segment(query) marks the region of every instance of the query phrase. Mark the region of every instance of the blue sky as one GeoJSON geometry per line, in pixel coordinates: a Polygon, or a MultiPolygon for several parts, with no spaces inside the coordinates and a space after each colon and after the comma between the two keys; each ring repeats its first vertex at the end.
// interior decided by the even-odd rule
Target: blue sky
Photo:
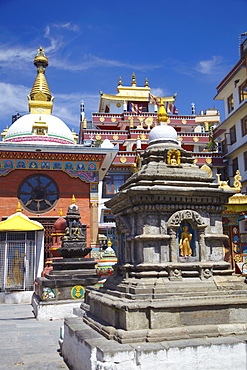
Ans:
{"type": "Polygon", "coordinates": [[[55,98],[53,113],[78,132],[80,100],[84,99],[87,120],[98,108],[100,90],[107,94],[115,94],[119,76],[123,77],[123,85],[130,85],[132,71],[136,74],[137,85],[142,86],[147,76],[154,95],[170,96],[178,92],[176,105],[180,114],[191,114],[191,102],[196,102],[196,112],[210,108],[216,108],[223,112],[223,103],[212,99],[216,93],[216,87],[228,72],[239,60],[239,49],[238,38],[240,34],[247,31],[247,0],[190,0],[158,1],[154,2],[143,0],[121,1],[115,0],[95,1],[75,0],[44,0],[40,2],[32,0],[0,0],[0,131],[11,123],[11,116],[17,112],[28,112],[27,96],[30,92],[36,76],[36,69],[32,64],[38,48],[42,45],[49,60],[49,66],[46,71],[46,77],[52,94],[55,98]]]}

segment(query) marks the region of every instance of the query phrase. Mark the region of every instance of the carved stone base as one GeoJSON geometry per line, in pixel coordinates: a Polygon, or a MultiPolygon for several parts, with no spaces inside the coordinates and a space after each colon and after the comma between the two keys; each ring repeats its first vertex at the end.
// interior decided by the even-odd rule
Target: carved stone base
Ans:
{"type": "Polygon", "coordinates": [[[224,263],[198,263],[192,264],[177,264],[137,266],[126,266],[117,267],[118,274],[109,278],[103,287],[98,291],[94,289],[88,289],[85,303],[80,306],[85,310],[84,321],[90,326],[109,339],[114,339],[121,343],[126,343],[134,341],[157,341],[168,340],[170,334],[176,332],[177,328],[183,327],[185,331],[193,330],[195,338],[200,337],[203,326],[208,326],[208,335],[212,336],[212,330],[216,330],[215,325],[222,325],[231,326],[241,324],[239,328],[247,327],[247,294],[246,285],[243,278],[229,275],[229,270],[224,270],[228,265],[224,263]],[[118,270],[122,270],[122,276],[118,270]]]}

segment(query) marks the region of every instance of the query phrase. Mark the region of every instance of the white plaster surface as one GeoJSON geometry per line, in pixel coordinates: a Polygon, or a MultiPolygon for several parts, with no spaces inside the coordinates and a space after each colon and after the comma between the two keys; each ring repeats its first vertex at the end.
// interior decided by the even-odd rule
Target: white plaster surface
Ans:
{"type": "Polygon", "coordinates": [[[38,302],[33,296],[32,300],[33,312],[36,319],[37,320],[51,320],[62,319],[65,317],[76,317],[73,313],[74,308],[75,309],[79,309],[80,307],[81,301],[79,302],[72,302],[68,303],[62,302],[54,302],[54,301],[50,303],[44,302],[38,302]]]}
{"type": "Polygon", "coordinates": [[[72,370],[154,370],[226,370],[246,370],[247,366],[246,355],[246,338],[239,337],[209,338],[184,340],[156,343],[140,343],[120,344],[113,340],[108,340],[100,335],[80,321],[78,325],[67,326],[65,323],[64,338],[62,346],[62,355],[72,370]]]}

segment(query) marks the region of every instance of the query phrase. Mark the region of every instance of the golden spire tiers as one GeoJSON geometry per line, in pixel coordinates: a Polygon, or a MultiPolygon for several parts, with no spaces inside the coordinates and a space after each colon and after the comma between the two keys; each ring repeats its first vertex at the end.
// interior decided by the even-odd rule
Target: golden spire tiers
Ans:
{"type": "Polygon", "coordinates": [[[165,124],[167,124],[168,116],[167,117],[167,112],[164,105],[164,101],[161,99],[160,101],[158,115],[158,121],[160,125],[165,124]]]}
{"type": "Polygon", "coordinates": [[[37,76],[36,78],[29,96],[28,95],[29,109],[30,113],[33,114],[41,113],[46,114],[52,114],[53,103],[54,97],[52,97],[45,75],[45,70],[49,63],[47,58],[42,47],[40,47],[37,54],[34,59],[34,64],[37,68],[37,76]]]}

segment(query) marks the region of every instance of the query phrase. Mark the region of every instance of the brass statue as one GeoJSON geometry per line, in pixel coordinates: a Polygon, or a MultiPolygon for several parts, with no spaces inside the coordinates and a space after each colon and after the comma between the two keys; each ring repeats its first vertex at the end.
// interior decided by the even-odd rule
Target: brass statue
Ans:
{"type": "Polygon", "coordinates": [[[189,226],[184,226],[180,238],[179,244],[180,252],[180,256],[184,257],[191,256],[192,254],[192,250],[190,244],[190,243],[192,239],[192,234],[189,232],[188,227],[189,226]]]}
{"type": "Polygon", "coordinates": [[[241,174],[240,176],[240,171],[238,170],[236,170],[236,173],[234,177],[234,181],[233,185],[236,190],[241,190],[242,186],[241,182],[242,178],[241,174]]]}
{"type": "Polygon", "coordinates": [[[181,154],[179,150],[175,149],[172,149],[168,151],[167,156],[167,164],[175,166],[178,165],[180,165],[181,161],[181,154]]]}
{"type": "Polygon", "coordinates": [[[228,185],[228,181],[221,181],[220,178],[221,175],[220,174],[216,174],[216,175],[218,179],[219,188],[227,189],[232,190],[233,190],[237,193],[241,192],[242,185],[241,183],[242,177],[239,170],[236,170],[236,175],[235,173],[233,187],[231,187],[228,185]]]}

